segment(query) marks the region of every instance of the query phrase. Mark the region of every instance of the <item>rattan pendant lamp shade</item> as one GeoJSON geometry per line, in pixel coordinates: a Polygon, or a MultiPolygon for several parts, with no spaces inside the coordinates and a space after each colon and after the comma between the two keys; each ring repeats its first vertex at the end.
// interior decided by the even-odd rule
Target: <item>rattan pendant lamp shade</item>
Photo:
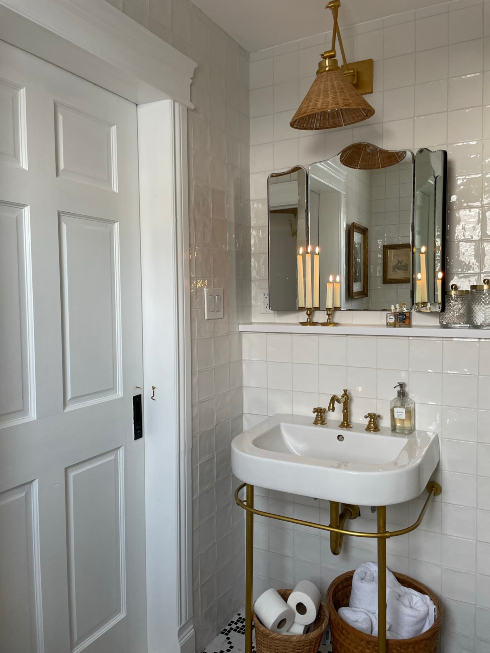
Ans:
{"type": "Polygon", "coordinates": [[[373,108],[353,86],[347,77],[338,69],[318,73],[315,80],[292,120],[289,126],[302,130],[321,130],[342,127],[363,121],[371,117],[376,112],[373,108]]]}
{"type": "Polygon", "coordinates": [[[326,6],[332,10],[334,21],[332,44],[331,50],[324,52],[318,69],[316,78],[296,113],[290,123],[291,128],[303,130],[322,130],[346,126],[364,121],[374,115],[375,111],[354,86],[350,79],[356,75],[356,70],[348,68],[338,24],[338,11],[340,4],[340,0],[333,0],[326,6]],[[342,72],[335,57],[335,43],[337,36],[339,41],[346,70],[342,72]]]}

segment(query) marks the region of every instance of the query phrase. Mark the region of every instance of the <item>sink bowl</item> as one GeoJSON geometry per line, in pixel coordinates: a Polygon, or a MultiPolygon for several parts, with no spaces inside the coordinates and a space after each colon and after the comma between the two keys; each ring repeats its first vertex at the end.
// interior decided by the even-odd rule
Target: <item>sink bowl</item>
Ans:
{"type": "Polygon", "coordinates": [[[385,506],[404,502],[419,497],[439,462],[440,448],[438,434],[417,430],[410,435],[393,434],[388,427],[382,427],[379,433],[366,433],[365,424],[354,424],[352,429],[345,430],[330,426],[313,426],[311,417],[278,414],[235,437],[232,443],[232,466],[234,474],[243,482],[269,489],[322,499],[360,505],[385,506]]]}

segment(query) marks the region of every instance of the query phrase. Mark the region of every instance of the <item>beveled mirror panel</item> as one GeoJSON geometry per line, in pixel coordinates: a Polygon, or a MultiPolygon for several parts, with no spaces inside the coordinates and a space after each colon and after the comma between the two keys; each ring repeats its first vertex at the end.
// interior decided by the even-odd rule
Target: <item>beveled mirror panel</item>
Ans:
{"type": "Polygon", "coordinates": [[[297,310],[297,255],[301,247],[305,252],[308,242],[307,199],[307,174],[304,168],[298,166],[283,173],[269,175],[268,182],[269,233],[269,304],[271,309],[277,311],[286,311],[297,310]]]}
{"type": "Polygon", "coordinates": [[[418,150],[415,156],[415,192],[413,234],[413,289],[415,310],[426,312],[438,312],[444,309],[446,264],[445,247],[447,175],[447,153],[442,150],[434,152],[426,148],[418,150]]]}

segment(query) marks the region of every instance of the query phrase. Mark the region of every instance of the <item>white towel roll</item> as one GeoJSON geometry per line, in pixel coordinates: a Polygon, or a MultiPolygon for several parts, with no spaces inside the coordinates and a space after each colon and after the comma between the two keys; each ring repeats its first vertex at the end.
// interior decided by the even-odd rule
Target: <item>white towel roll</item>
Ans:
{"type": "Polygon", "coordinates": [[[309,625],[315,621],[321,601],[321,595],[319,589],[311,582],[307,580],[303,580],[298,583],[289,597],[287,603],[293,609],[295,613],[294,621],[302,625],[309,625]]]}
{"type": "MultiPolygon", "coordinates": [[[[349,607],[363,609],[372,612],[377,612],[378,592],[378,568],[376,563],[368,562],[360,565],[353,575],[352,587],[349,605],[349,607]]],[[[387,569],[386,578],[387,576],[387,590],[400,588],[401,586],[396,579],[392,572],[387,569]]]]}
{"type": "Polygon", "coordinates": [[[354,628],[366,634],[371,635],[373,628],[373,622],[370,614],[365,610],[356,608],[345,607],[339,608],[338,613],[344,621],[354,628]]]}
{"type": "Polygon", "coordinates": [[[430,617],[429,613],[432,612],[429,605],[433,603],[429,597],[414,591],[408,591],[400,595],[395,591],[390,591],[387,597],[387,619],[392,625],[392,632],[396,633],[402,639],[406,639],[418,636],[430,627],[430,617]]]}
{"type": "Polygon", "coordinates": [[[285,634],[294,622],[295,614],[293,610],[278,593],[275,589],[271,588],[265,592],[255,601],[254,608],[256,614],[262,624],[268,629],[276,633],[285,634]]]}

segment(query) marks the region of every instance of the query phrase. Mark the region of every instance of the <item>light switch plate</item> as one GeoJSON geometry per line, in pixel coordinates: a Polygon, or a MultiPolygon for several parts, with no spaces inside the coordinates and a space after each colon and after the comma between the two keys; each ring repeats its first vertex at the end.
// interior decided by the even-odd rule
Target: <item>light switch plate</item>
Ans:
{"type": "Polygon", "coordinates": [[[210,320],[223,318],[223,288],[204,288],[205,304],[205,319],[210,320]]]}

